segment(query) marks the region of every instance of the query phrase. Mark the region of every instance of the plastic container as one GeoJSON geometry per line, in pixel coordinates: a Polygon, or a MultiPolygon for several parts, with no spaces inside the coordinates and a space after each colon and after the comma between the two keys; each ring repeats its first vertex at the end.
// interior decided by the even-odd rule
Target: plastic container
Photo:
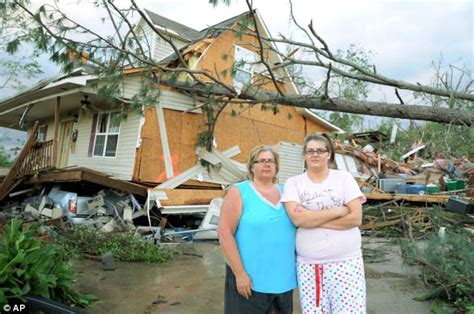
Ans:
{"type": "Polygon", "coordinates": [[[440,191],[440,187],[437,185],[427,185],[426,188],[426,192],[430,194],[435,193],[441,192],[440,191]]]}
{"type": "Polygon", "coordinates": [[[384,179],[378,179],[378,188],[382,190],[387,193],[392,193],[396,192],[397,183],[398,184],[403,184],[405,183],[405,179],[399,178],[386,178],[384,179]]]}
{"type": "Polygon", "coordinates": [[[422,184],[415,184],[411,185],[407,185],[407,194],[415,194],[422,195],[426,193],[426,185],[422,184]]]}
{"type": "Polygon", "coordinates": [[[407,185],[404,183],[397,183],[396,188],[396,193],[399,194],[407,194],[407,185]]]}
{"type": "Polygon", "coordinates": [[[461,189],[457,187],[460,185],[459,184],[458,181],[448,181],[446,185],[446,189],[447,191],[451,191],[461,189]]]}

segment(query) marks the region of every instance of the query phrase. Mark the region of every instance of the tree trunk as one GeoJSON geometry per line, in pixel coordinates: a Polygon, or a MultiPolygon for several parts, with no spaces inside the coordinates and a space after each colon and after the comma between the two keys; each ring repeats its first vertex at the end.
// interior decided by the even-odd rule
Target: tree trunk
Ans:
{"type": "Polygon", "coordinates": [[[328,99],[324,97],[319,97],[305,98],[301,96],[281,96],[250,87],[242,92],[241,97],[254,100],[263,103],[274,103],[305,108],[314,109],[370,115],[405,119],[430,121],[449,124],[472,126],[474,119],[474,112],[457,110],[445,108],[436,108],[429,106],[398,104],[380,102],[354,101],[343,99],[328,99]]]}

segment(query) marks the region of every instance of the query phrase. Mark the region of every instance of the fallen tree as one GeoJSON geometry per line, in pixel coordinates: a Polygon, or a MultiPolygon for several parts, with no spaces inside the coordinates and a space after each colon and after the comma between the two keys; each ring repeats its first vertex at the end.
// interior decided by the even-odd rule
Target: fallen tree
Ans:
{"type": "MultiPolygon", "coordinates": [[[[51,55],[51,59],[63,65],[66,71],[73,68],[70,51],[75,52],[77,60],[87,55],[88,61],[96,67],[97,74],[109,82],[109,88],[104,88],[109,97],[113,97],[117,89],[117,82],[123,74],[123,68],[139,68],[145,73],[149,73],[150,79],[143,82],[142,92],[134,101],[139,104],[149,103],[156,99],[156,85],[161,80],[175,80],[180,73],[186,73],[191,79],[192,83],[182,87],[204,98],[213,98],[213,104],[209,106],[211,110],[221,110],[222,103],[226,104],[238,98],[244,98],[248,104],[263,103],[280,104],[298,107],[408,119],[433,121],[443,123],[471,126],[474,119],[472,81],[464,84],[451,83],[445,78],[443,87],[435,87],[393,79],[378,73],[375,66],[365,67],[334,54],[322,37],[315,31],[312,22],[304,29],[292,14],[293,22],[306,37],[306,41],[296,41],[283,36],[279,38],[270,38],[262,35],[263,30],[261,26],[248,28],[249,25],[258,25],[256,12],[251,1],[247,0],[249,10],[248,24],[236,33],[249,33],[257,39],[258,62],[264,66],[276,92],[272,95],[258,86],[240,91],[222,81],[218,74],[195,70],[183,56],[183,51],[176,46],[170,36],[153,25],[143,10],[132,0],[130,7],[120,8],[112,1],[105,0],[97,1],[96,6],[107,14],[105,20],[113,31],[111,35],[106,36],[77,22],[74,16],[68,16],[57,4],[53,6],[45,4],[35,10],[30,2],[25,0],[14,0],[0,5],[1,15],[9,16],[16,12],[19,33],[8,45],[8,52],[15,53],[22,42],[31,42],[38,49],[51,55]],[[332,97],[328,88],[330,81],[338,76],[377,85],[394,87],[401,104],[377,102],[332,97]],[[289,95],[283,92],[277,78],[282,71],[289,73],[289,69],[295,66],[326,68],[328,78],[318,87],[312,86],[313,91],[300,88],[300,95],[289,95]],[[150,41],[134,24],[133,16],[140,16],[150,27],[156,35],[171,46],[175,54],[174,63],[161,63],[149,57],[150,41]],[[440,97],[443,101],[437,107],[406,104],[399,95],[397,88],[440,97]],[[282,53],[276,48],[276,44],[285,44],[292,48],[288,53],[282,53]],[[270,62],[266,57],[270,52],[279,56],[280,62],[270,62]]],[[[214,4],[220,1],[209,1],[214,4]]]]}

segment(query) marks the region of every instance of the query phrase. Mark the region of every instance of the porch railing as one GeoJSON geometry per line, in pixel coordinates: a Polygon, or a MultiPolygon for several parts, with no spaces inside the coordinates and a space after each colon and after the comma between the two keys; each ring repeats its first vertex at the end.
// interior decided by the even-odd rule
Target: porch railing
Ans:
{"type": "Polygon", "coordinates": [[[21,166],[17,176],[20,176],[32,174],[36,172],[53,168],[53,140],[42,142],[36,142],[32,147],[25,158],[21,166]]]}

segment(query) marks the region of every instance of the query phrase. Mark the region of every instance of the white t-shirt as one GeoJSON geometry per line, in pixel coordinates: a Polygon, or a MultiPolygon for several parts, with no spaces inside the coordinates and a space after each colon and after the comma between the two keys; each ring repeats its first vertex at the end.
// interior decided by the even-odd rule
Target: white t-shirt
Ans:
{"type": "MultiPolygon", "coordinates": [[[[317,211],[342,206],[359,197],[363,204],[366,200],[355,180],[349,172],[330,169],[328,176],[323,182],[317,183],[313,183],[309,178],[306,172],[302,174],[288,179],[285,184],[281,202],[295,201],[307,209],[317,211]]],[[[357,257],[361,256],[361,237],[359,228],[356,227],[344,230],[338,230],[323,228],[297,228],[296,241],[297,260],[301,262],[314,263],[322,263],[338,261],[357,257]]]]}

